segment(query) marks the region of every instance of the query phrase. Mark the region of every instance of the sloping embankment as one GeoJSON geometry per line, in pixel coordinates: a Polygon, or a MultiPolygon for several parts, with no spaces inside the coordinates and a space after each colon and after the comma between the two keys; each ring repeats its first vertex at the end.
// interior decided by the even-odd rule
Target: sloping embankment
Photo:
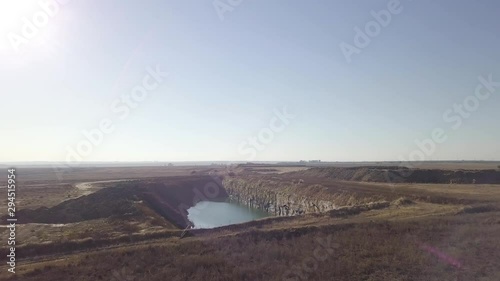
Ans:
{"type": "Polygon", "coordinates": [[[113,187],[105,188],[88,195],[65,201],[50,208],[43,207],[34,210],[26,209],[18,211],[19,223],[70,223],[103,218],[134,216],[138,217],[145,216],[142,205],[153,210],[167,220],[180,228],[184,228],[188,225],[187,210],[198,202],[205,200],[219,200],[229,197],[222,186],[219,178],[207,176],[181,176],[160,179],[142,180],[120,183],[113,187]]]}
{"type": "Polygon", "coordinates": [[[404,183],[424,183],[447,184],[496,184],[500,183],[500,170],[466,170],[412,169],[401,167],[357,167],[347,168],[329,167],[327,168],[314,168],[304,171],[292,172],[298,177],[307,177],[326,178],[338,180],[352,181],[373,182],[404,183]]]}

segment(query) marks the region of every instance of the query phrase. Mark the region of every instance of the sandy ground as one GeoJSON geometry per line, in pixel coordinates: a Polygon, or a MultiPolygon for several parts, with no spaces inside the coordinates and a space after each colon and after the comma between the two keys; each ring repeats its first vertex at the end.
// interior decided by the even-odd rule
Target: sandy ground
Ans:
{"type": "Polygon", "coordinates": [[[115,180],[110,180],[100,181],[86,182],[78,183],[74,185],[77,189],[81,191],[81,196],[84,196],[90,194],[103,187],[102,185],[108,183],[113,183],[120,182],[129,181],[132,179],[119,179],[115,180]]]}

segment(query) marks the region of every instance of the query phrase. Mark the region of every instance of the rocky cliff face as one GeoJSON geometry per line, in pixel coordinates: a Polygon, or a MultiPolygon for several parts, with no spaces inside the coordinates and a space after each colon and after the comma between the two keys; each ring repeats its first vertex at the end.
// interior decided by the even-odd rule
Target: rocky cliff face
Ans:
{"type": "Polygon", "coordinates": [[[311,213],[324,212],[335,209],[338,207],[335,203],[335,199],[330,196],[324,196],[323,191],[326,189],[320,185],[316,185],[308,186],[296,184],[286,184],[267,180],[235,178],[231,178],[223,180],[223,185],[230,199],[244,205],[262,210],[277,216],[287,216],[311,213]]]}

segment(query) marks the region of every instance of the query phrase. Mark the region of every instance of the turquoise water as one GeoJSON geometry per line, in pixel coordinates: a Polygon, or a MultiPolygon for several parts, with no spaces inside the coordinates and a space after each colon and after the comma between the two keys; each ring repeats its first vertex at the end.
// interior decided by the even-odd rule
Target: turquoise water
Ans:
{"type": "Polygon", "coordinates": [[[194,224],[194,228],[211,228],[240,223],[251,221],[253,220],[270,216],[268,213],[230,202],[201,201],[194,206],[188,209],[188,219],[194,224]]]}

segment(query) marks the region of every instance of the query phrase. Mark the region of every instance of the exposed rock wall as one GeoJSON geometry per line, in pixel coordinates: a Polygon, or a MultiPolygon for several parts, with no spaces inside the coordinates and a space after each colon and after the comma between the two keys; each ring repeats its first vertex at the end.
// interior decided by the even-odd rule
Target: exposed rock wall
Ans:
{"type": "Polygon", "coordinates": [[[319,185],[315,185],[302,188],[300,186],[286,185],[277,182],[254,179],[230,178],[223,181],[223,185],[230,199],[243,205],[262,210],[277,216],[287,216],[311,213],[324,212],[335,209],[338,207],[331,198],[320,196],[324,188],[319,185]]]}

